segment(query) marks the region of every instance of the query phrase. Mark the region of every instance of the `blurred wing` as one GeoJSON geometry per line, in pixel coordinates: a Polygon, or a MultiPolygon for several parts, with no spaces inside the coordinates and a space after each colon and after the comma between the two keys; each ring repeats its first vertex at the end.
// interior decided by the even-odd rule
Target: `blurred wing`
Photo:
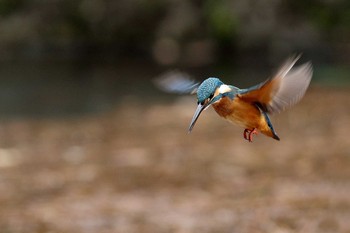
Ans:
{"type": "Polygon", "coordinates": [[[295,104],[302,98],[306,91],[308,87],[312,77],[312,67],[310,62],[304,64],[295,68],[292,68],[300,56],[288,59],[286,63],[280,68],[278,72],[273,78],[266,81],[258,85],[251,88],[242,90],[240,93],[240,97],[244,100],[248,102],[255,102],[260,103],[264,110],[271,113],[280,112],[289,107],[295,104]]]}
{"type": "Polygon", "coordinates": [[[183,94],[192,94],[196,93],[199,83],[192,79],[188,74],[177,71],[171,71],[166,73],[165,73],[155,79],[154,80],[155,85],[160,89],[163,91],[172,93],[183,94]]]}

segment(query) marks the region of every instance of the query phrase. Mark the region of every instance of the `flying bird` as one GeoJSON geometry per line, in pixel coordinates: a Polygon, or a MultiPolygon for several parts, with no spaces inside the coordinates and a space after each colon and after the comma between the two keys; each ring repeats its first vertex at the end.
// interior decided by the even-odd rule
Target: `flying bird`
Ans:
{"type": "Polygon", "coordinates": [[[198,105],[189,126],[189,132],[191,132],[201,113],[211,105],[218,115],[235,124],[244,127],[243,137],[250,142],[254,141],[252,137],[260,132],[265,135],[279,141],[280,139],[273,127],[268,114],[278,113],[295,104],[302,98],[306,91],[311,80],[313,71],[311,61],[296,67],[293,66],[301,56],[291,57],[281,66],[276,74],[271,78],[259,84],[249,88],[241,89],[232,85],[225,84],[219,79],[215,77],[209,77],[201,83],[194,81],[187,74],[175,71],[167,73],[156,79],[155,84],[164,91],[183,94],[188,93],[197,94],[197,101],[198,105]]]}

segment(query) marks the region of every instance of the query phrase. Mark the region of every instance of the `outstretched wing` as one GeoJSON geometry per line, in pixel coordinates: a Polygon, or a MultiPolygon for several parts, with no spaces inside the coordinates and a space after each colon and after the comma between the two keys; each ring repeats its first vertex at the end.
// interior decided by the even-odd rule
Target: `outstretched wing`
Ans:
{"type": "Polygon", "coordinates": [[[294,58],[289,58],[285,63],[279,70],[276,75],[272,78],[262,83],[250,88],[241,90],[239,96],[243,100],[249,102],[256,103],[260,104],[263,109],[269,113],[273,113],[280,112],[289,107],[295,104],[302,98],[306,91],[308,87],[312,77],[312,66],[310,62],[304,64],[294,68],[293,67],[296,62],[300,57],[300,56],[294,58]]]}
{"type": "Polygon", "coordinates": [[[195,94],[200,83],[191,78],[188,74],[182,72],[176,71],[171,71],[161,75],[155,79],[154,80],[155,85],[160,89],[163,91],[172,93],[183,94],[195,94]]]}

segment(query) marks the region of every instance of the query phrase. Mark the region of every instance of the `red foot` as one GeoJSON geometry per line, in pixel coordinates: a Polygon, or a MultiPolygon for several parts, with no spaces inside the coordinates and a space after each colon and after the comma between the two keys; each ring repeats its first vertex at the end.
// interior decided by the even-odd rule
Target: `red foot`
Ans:
{"type": "Polygon", "coordinates": [[[257,132],[256,128],[252,129],[254,130],[246,129],[245,129],[243,134],[244,138],[250,142],[252,142],[253,138],[253,135],[257,135],[258,134],[258,130],[257,132]]]}

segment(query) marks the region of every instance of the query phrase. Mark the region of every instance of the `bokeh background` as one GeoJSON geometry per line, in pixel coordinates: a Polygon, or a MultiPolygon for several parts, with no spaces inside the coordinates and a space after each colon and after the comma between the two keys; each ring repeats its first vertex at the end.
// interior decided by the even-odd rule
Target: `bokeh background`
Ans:
{"type": "Polygon", "coordinates": [[[212,0],[196,1],[174,0],[124,0],[112,1],[90,0],[0,0],[0,232],[8,233],[57,232],[118,232],[159,233],[215,232],[226,233],[350,232],[350,85],[350,1],[346,0],[262,0],[212,0]],[[303,53],[300,63],[311,60],[314,68],[314,77],[305,98],[295,107],[271,119],[281,139],[280,143],[259,134],[251,144],[242,138],[243,129],[222,121],[211,108],[202,115],[192,133],[187,135],[187,128],[196,107],[195,96],[176,96],[160,92],[152,83],[153,78],[168,70],[179,69],[189,73],[199,81],[214,75],[228,83],[241,87],[253,85],[269,77],[288,56],[303,53]]]}

